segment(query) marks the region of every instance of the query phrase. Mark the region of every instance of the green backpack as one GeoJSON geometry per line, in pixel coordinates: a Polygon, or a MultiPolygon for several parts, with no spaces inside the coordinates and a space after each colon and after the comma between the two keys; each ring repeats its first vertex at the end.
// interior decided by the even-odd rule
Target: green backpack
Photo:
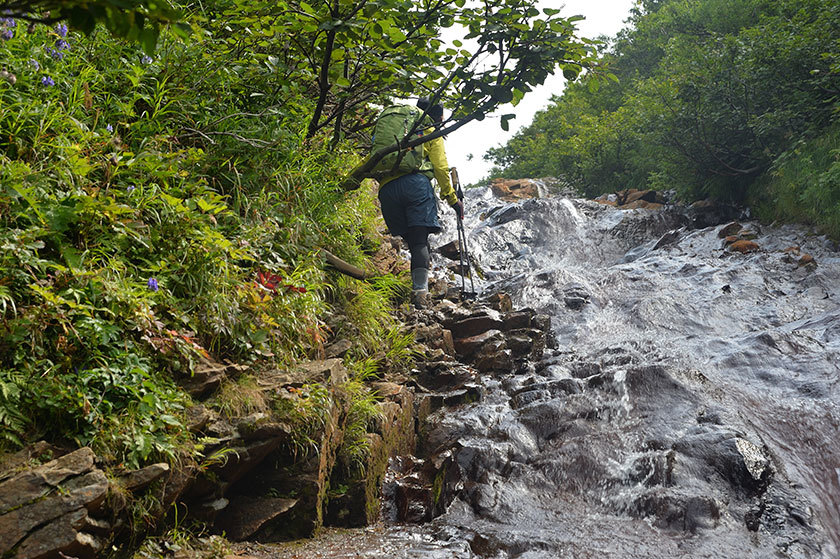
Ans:
{"type": "MultiPolygon", "coordinates": [[[[417,107],[405,105],[394,105],[384,109],[377,118],[372,139],[371,155],[384,147],[390,146],[404,139],[421,115],[423,111],[417,107]]],[[[431,167],[428,161],[424,161],[422,144],[407,150],[391,152],[377,163],[372,172],[382,172],[397,175],[407,174],[416,171],[429,171],[431,167]]],[[[431,118],[427,115],[414,133],[413,137],[421,137],[427,128],[434,126],[431,118]]]]}

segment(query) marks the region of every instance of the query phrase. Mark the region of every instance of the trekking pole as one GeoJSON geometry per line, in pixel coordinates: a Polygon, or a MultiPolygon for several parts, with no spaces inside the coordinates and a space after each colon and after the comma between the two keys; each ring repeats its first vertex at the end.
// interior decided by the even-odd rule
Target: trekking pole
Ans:
{"type": "MultiPolygon", "coordinates": [[[[462,290],[462,297],[465,293],[465,269],[464,264],[466,260],[466,273],[469,277],[471,286],[470,297],[474,297],[476,295],[471,267],[471,263],[468,250],[466,235],[461,214],[456,215],[459,240],[459,251],[461,268],[462,290]]],[[[453,167],[450,171],[450,175],[456,192],[456,195],[463,206],[464,194],[458,176],[457,169],[453,167]]]]}
{"type": "Polygon", "coordinates": [[[462,233],[462,229],[460,225],[460,216],[455,216],[459,223],[457,227],[458,237],[458,249],[460,261],[460,267],[459,269],[461,277],[461,300],[463,300],[466,291],[465,284],[465,278],[464,271],[465,267],[464,252],[465,241],[464,241],[462,233]]]}

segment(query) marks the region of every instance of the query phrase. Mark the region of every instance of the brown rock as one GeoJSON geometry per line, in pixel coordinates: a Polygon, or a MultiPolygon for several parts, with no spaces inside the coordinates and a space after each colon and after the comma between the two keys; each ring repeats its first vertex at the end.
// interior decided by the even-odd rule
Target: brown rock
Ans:
{"type": "Polygon", "coordinates": [[[511,312],[513,307],[511,298],[509,294],[499,292],[492,295],[487,299],[487,303],[495,310],[504,313],[511,312]]]}
{"type": "Polygon", "coordinates": [[[546,335],[544,331],[538,329],[525,328],[507,333],[506,346],[511,350],[512,354],[515,358],[522,358],[526,357],[533,361],[537,361],[541,359],[546,345],[546,335]]]}
{"type": "MultiPolygon", "coordinates": [[[[38,532],[30,533],[38,527],[50,523],[60,517],[70,518],[69,513],[82,512],[79,522],[86,516],[88,510],[93,511],[97,510],[105,499],[109,485],[104,473],[99,470],[93,470],[83,475],[66,480],[57,485],[61,490],[54,488],[42,498],[14,509],[0,516],[0,534],[4,535],[0,542],[0,555],[7,553],[17,544],[25,539],[36,549],[53,544],[33,539],[38,532]]],[[[59,523],[62,527],[60,531],[62,539],[66,531],[63,524],[59,523]]]]}
{"type": "Polygon", "coordinates": [[[170,466],[166,463],[158,463],[122,475],[119,479],[122,486],[129,491],[134,492],[141,490],[147,487],[155,481],[168,474],[170,470],[170,466]]]}
{"type": "Polygon", "coordinates": [[[396,396],[404,391],[405,387],[402,385],[390,382],[374,382],[369,385],[378,398],[388,398],[396,396]]]}
{"type": "Polygon", "coordinates": [[[440,324],[433,323],[429,325],[420,325],[414,331],[416,341],[424,343],[433,349],[442,350],[445,354],[455,356],[453,337],[452,331],[443,328],[440,324]]]}
{"type": "Polygon", "coordinates": [[[731,235],[724,238],[724,245],[727,246],[732,244],[739,240],[739,237],[736,235],[731,235]]]}
{"type": "Polygon", "coordinates": [[[67,452],[45,441],[39,441],[29,445],[17,452],[4,457],[0,463],[0,482],[15,476],[23,470],[32,468],[33,464],[44,463],[48,462],[58,457],[63,456],[67,452]]]}
{"type": "Polygon", "coordinates": [[[342,339],[331,344],[325,348],[325,354],[327,358],[342,358],[352,347],[352,342],[346,339],[342,339]]]}
{"type": "Polygon", "coordinates": [[[208,424],[212,417],[212,413],[204,406],[200,404],[197,404],[186,409],[186,424],[187,428],[190,432],[195,433],[202,431],[208,424]]]}
{"type": "Polygon", "coordinates": [[[210,359],[203,359],[195,368],[192,375],[183,383],[184,389],[192,396],[196,398],[202,398],[208,395],[219,387],[224,379],[227,378],[227,366],[210,359]]]}
{"type": "Polygon", "coordinates": [[[800,247],[798,246],[792,246],[783,250],[784,253],[788,253],[799,254],[800,252],[800,247]]]}
{"type": "Polygon", "coordinates": [[[273,385],[285,385],[299,388],[306,384],[321,383],[336,387],[345,384],[348,379],[347,371],[341,359],[334,358],[325,360],[307,362],[296,365],[294,369],[283,371],[278,371],[272,376],[271,381],[273,385]]]}
{"type": "Polygon", "coordinates": [[[728,249],[732,251],[743,253],[748,253],[755,252],[759,250],[758,244],[753,241],[749,240],[737,240],[729,245],[728,249]]]}
{"type": "Polygon", "coordinates": [[[478,335],[467,338],[455,339],[455,348],[458,355],[464,358],[469,358],[481,349],[487,343],[493,340],[500,340],[502,335],[501,331],[497,330],[489,330],[478,335]]]}
{"type": "Polygon", "coordinates": [[[603,194],[605,195],[600,196],[597,198],[595,198],[595,201],[601,204],[610,206],[615,207],[618,205],[616,200],[608,198],[608,194],[603,194]]]}
{"type": "Polygon", "coordinates": [[[61,557],[71,557],[79,559],[92,559],[102,548],[102,544],[91,535],[79,531],[84,525],[87,512],[83,509],[69,513],[38,529],[23,541],[17,550],[15,557],[19,559],[57,559],[61,557]]]}
{"type": "Polygon", "coordinates": [[[91,448],[85,447],[31,470],[26,471],[0,484],[0,514],[24,504],[32,502],[48,494],[68,478],[90,472],[94,467],[95,456],[91,448]]]}
{"type": "Polygon", "coordinates": [[[505,331],[530,327],[532,319],[535,315],[535,312],[528,310],[518,311],[505,314],[503,318],[503,326],[505,331]]]}
{"type": "Polygon", "coordinates": [[[661,196],[657,191],[648,189],[648,190],[629,189],[618,193],[617,194],[619,205],[624,206],[640,201],[656,204],[660,204],[664,201],[661,196]]]}
{"type": "Polygon", "coordinates": [[[501,348],[496,348],[483,348],[481,352],[475,357],[474,366],[477,370],[483,373],[494,372],[509,372],[513,370],[514,366],[514,359],[511,349],[501,348]]]}
{"type": "Polygon", "coordinates": [[[504,179],[494,179],[491,184],[491,189],[495,197],[508,201],[514,201],[527,198],[535,198],[539,197],[539,188],[536,182],[531,179],[520,179],[516,180],[504,179]]]}
{"type": "Polygon", "coordinates": [[[504,323],[498,318],[488,315],[479,315],[470,317],[456,322],[449,327],[455,340],[460,339],[473,337],[491,330],[500,330],[504,329],[504,323]]]}
{"type": "Polygon", "coordinates": [[[816,266],[816,262],[813,256],[805,252],[801,257],[798,262],[798,266],[802,267],[803,266],[811,265],[816,266]]]}
{"type": "Polygon", "coordinates": [[[626,204],[619,207],[622,209],[644,209],[657,210],[662,208],[665,206],[662,204],[653,202],[649,202],[644,200],[637,200],[626,204]]]}
{"type": "Polygon", "coordinates": [[[718,237],[722,239],[728,238],[736,235],[741,231],[742,227],[738,222],[731,222],[722,227],[718,232],[718,237]]]}
{"type": "Polygon", "coordinates": [[[297,499],[263,497],[261,498],[240,496],[233,499],[227,508],[226,514],[219,518],[216,525],[218,529],[223,530],[228,538],[234,541],[241,541],[250,537],[257,533],[263,526],[287,513],[298,503],[297,499]]]}
{"type": "Polygon", "coordinates": [[[438,248],[439,252],[445,257],[451,260],[456,261],[460,261],[460,251],[457,239],[450,242],[443,245],[438,248]]]}

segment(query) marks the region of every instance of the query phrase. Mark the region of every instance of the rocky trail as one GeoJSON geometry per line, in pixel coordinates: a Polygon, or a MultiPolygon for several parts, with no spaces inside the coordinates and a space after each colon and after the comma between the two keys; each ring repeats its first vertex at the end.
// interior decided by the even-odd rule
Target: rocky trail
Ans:
{"type": "MultiPolygon", "coordinates": [[[[452,214],[436,241],[437,295],[433,309],[409,315],[424,355],[411,375],[378,382],[380,419],[369,434],[370,450],[364,474],[339,467],[335,453],[347,415],[341,388],[347,377],[340,358],[346,343],[327,347],[328,359],[302,365],[296,372],[264,372],[259,382],[277,398],[295,398],[306,384],[317,380],[329,387],[330,417],[317,441],[318,453],[302,463],[289,456],[289,427],[266,412],[230,421],[199,406],[191,429],[215,442],[206,455],[226,457],[170,472],[163,464],[107,480],[85,448],[30,469],[10,467],[0,479],[0,526],[16,527],[15,539],[0,551],[32,559],[98,556],[123,523],[105,496],[115,482],[125,492],[152,491],[162,503],[177,503],[235,541],[234,555],[269,559],[335,557],[467,559],[738,557],[829,558],[840,557],[840,424],[838,362],[840,347],[840,254],[833,243],[798,226],[759,226],[733,209],[702,204],[681,208],[658,193],[629,191],[594,201],[571,198],[540,181],[513,181],[467,191],[467,227],[479,301],[458,303],[459,265],[452,214]],[[316,533],[318,537],[281,544],[274,541],[316,533]]],[[[237,371],[218,363],[193,380],[197,394],[207,393],[218,380],[237,371]]]]}
{"type": "MultiPolygon", "coordinates": [[[[626,192],[596,201],[544,195],[546,185],[521,181],[468,192],[470,246],[475,263],[482,272],[481,292],[511,294],[513,308],[529,308],[550,317],[556,347],[517,368],[481,373],[482,401],[438,412],[426,419],[425,447],[451,449],[462,474],[462,488],[446,513],[423,525],[383,526],[354,534],[330,534],[333,557],[489,558],[634,557],[832,558],[840,556],[840,413],[838,406],[838,351],[840,347],[840,259],[835,244],[798,226],[759,226],[734,209],[701,204],[688,208],[672,205],[659,194],[626,192]],[[355,548],[336,543],[349,540],[358,543],[355,548]]],[[[277,557],[304,557],[315,548],[278,548],[259,552],[277,557]]]]}

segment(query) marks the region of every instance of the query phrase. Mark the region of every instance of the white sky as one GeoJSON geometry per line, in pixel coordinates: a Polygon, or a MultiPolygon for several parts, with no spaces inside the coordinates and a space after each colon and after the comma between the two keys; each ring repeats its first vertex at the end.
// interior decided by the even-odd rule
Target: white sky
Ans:
{"type": "MultiPolygon", "coordinates": [[[[520,128],[529,124],[537,111],[546,107],[552,95],[560,95],[566,83],[559,72],[547,79],[545,83],[527,94],[517,106],[504,105],[483,121],[470,123],[448,136],[445,143],[449,164],[457,168],[462,185],[474,183],[487,176],[492,166],[482,158],[488,148],[503,144],[520,128]],[[500,128],[499,115],[515,112],[516,118],[510,121],[510,132],[505,132],[500,128]],[[470,153],[474,158],[468,160],[470,153]]],[[[578,36],[593,38],[603,35],[613,36],[623,27],[623,23],[627,18],[635,0],[568,0],[564,2],[556,0],[544,0],[539,3],[540,7],[562,8],[561,16],[583,15],[587,19],[577,22],[578,36]]]]}

